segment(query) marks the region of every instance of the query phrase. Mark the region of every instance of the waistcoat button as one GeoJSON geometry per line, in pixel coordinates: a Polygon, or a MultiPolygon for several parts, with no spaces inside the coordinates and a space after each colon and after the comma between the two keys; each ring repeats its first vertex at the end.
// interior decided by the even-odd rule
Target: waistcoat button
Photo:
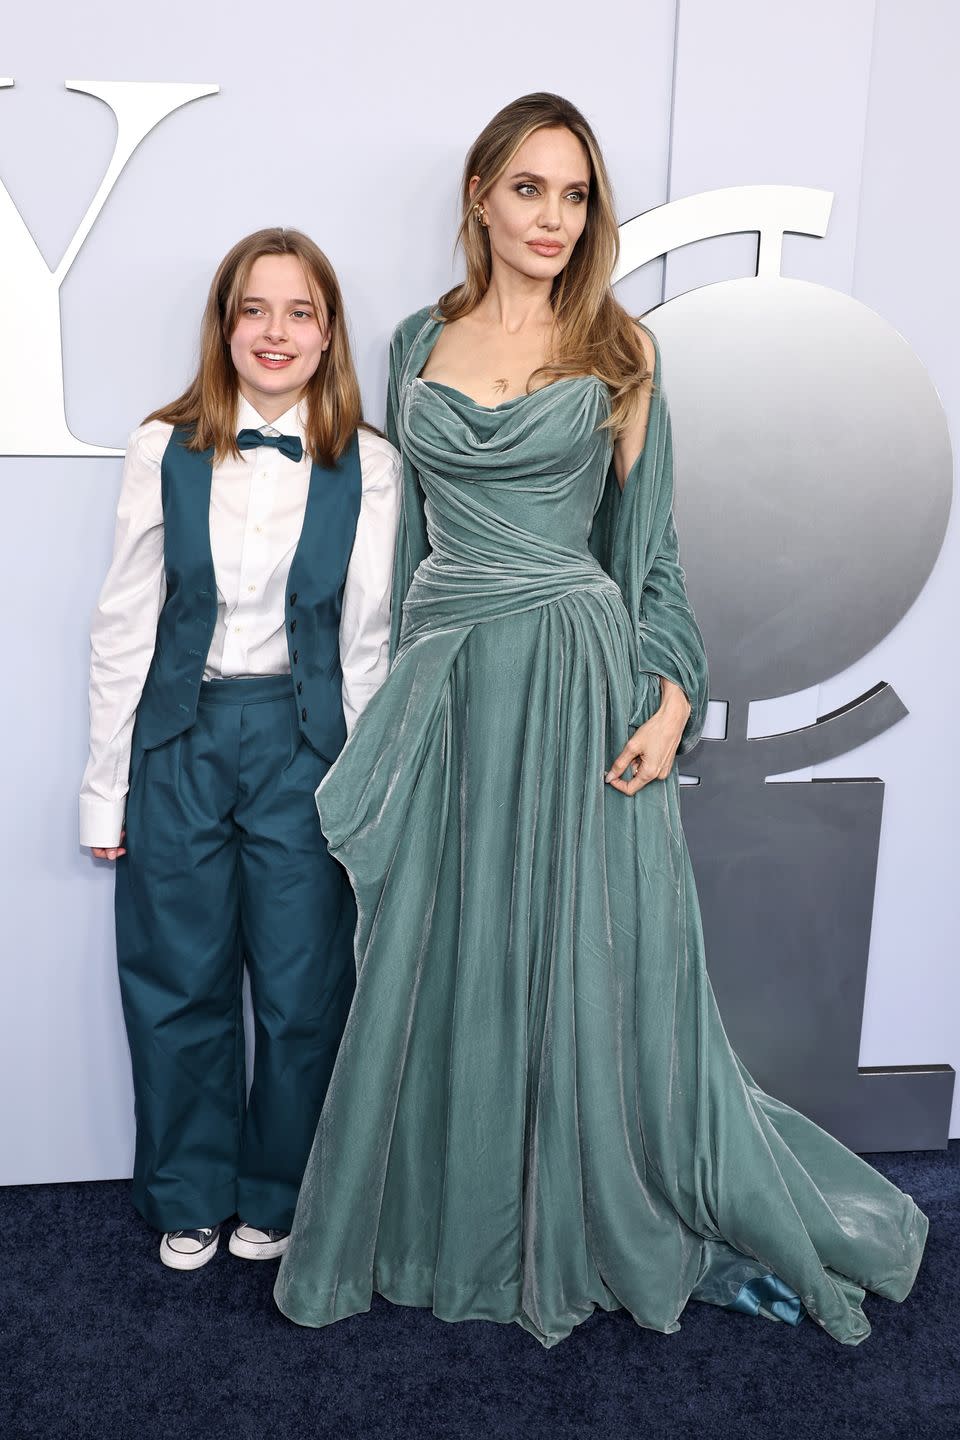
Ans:
{"type": "Polygon", "coordinates": [[[293,653],[293,663],[296,664],[298,663],[298,650],[295,649],[293,653]]]}
{"type": "Polygon", "coordinates": [[[298,695],[302,694],[302,682],[297,681],[296,691],[298,695]]]}
{"type": "Polygon", "coordinates": [[[307,711],[304,707],[301,712],[301,717],[303,721],[307,721],[307,711]]]}
{"type": "Polygon", "coordinates": [[[290,627],[291,633],[295,632],[297,624],[297,619],[292,619],[290,627]]]}
{"type": "Polygon", "coordinates": [[[292,605],[296,604],[297,600],[297,592],[292,592],[289,597],[289,603],[292,605]]]}

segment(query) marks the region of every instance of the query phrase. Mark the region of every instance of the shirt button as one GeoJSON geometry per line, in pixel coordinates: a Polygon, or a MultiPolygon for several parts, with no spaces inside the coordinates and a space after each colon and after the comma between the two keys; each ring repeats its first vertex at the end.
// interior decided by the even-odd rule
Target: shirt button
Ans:
{"type": "Polygon", "coordinates": [[[256,584],[248,584],[248,591],[252,593],[256,591],[256,584]]]}
{"type": "Polygon", "coordinates": [[[262,526],[258,524],[255,527],[255,533],[260,534],[262,533],[262,526]]]}
{"type": "Polygon", "coordinates": [[[243,627],[239,624],[235,624],[234,629],[235,632],[241,632],[243,627]]]}

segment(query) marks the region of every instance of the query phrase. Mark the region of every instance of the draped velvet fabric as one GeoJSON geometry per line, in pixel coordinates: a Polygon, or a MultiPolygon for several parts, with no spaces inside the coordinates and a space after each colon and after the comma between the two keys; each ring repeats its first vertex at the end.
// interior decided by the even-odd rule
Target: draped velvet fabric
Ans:
{"type": "Polygon", "coordinates": [[[549,1347],[597,1308],[626,1308],[640,1325],[671,1333],[690,1297],[795,1323],[804,1309],[837,1340],[857,1344],[870,1330],[860,1304],[865,1289],[902,1300],[915,1278],[928,1226],[913,1201],[811,1122],[757,1087],[728,1045],[706,972],[696,893],[680,821],[677,772],[628,798],[602,782],[629,732],[658,706],[661,673],[683,685],[693,706],[682,749],[697,743],[708,698],[702,642],[686,598],[673,523],[671,431],[658,368],[647,442],[621,493],[612,474],[608,391],[594,376],[572,377],[490,409],[420,375],[440,326],[423,311],[399,327],[391,356],[390,429],[404,456],[405,492],[397,562],[394,665],[316,796],[329,848],[348,869],[358,902],[356,994],[274,1293],[285,1315],[314,1326],[369,1308],[373,1291],[449,1319],[516,1321],[549,1347]]]}

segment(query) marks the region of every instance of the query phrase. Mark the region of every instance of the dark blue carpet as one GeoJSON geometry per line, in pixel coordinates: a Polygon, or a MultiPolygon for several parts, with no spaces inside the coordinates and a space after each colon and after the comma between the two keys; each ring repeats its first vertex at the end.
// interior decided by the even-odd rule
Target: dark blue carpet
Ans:
{"type": "Polygon", "coordinates": [[[826,1440],[953,1440],[960,1435],[960,1141],[948,1151],[868,1158],[916,1199],[932,1220],[925,1263],[910,1299],[901,1306],[868,1296],[866,1307],[875,1331],[860,1348],[840,1347],[808,1320],[797,1329],[694,1304],[685,1312],[681,1333],[668,1337],[638,1329],[625,1315],[596,1315],[549,1353],[515,1326],[438,1322],[430,1314],[375,1301],[371,1312],[317,1332],[294,1327],[275,1311],[270,1295],[276,1265],[236,1261],[224,1248],[202,1272],[180,1275],[160,1266],[155,1238],[131,1208],[124,1181],[1,1189],[3,1251],[0,1289],[0,1437],[12,1440],[272,1440],[364,1437],[565,1440],[569,1438],[721,1440],[742,1436],[826,1440]]]}

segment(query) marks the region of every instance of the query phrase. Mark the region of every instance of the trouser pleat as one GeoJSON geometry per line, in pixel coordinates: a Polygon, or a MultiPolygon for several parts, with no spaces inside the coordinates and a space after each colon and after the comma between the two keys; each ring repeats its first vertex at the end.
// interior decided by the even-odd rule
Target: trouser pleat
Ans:
{"type": "Polygon", "coordinates": [[[135,742],[127,811],[126,855],[118,862],[116,896],[117,946],[122,1001],[132,1060],[137,1126],[133,1197],[148,1222],[163,1230],[217,1223],[237,1211],[252,1224],[287,1229],[353,992],[354,903],[345,872],[327,853],[312,797],[328,766],[301,738],[286,676],[268,680],[213,682],[203,686],[196,724],[161,747],[141,754],[135,742]],[[256,1059],[247,1099],[242,1004],[243,965],[251,975],[256,1059]]]}

